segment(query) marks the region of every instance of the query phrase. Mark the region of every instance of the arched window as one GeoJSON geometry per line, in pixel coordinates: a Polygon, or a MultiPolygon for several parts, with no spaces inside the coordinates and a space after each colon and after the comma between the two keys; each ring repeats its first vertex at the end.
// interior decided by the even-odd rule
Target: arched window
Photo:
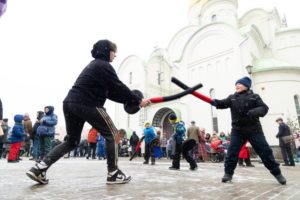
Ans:
{"type": "MultiPolygon", "coordinates": [[[[213,130],[218,132],[218,124],[217,111],[215,107],[213,106],[211,106],[212,120],[213,130]]],[[[212,89],[210,91],[210,96],[213,100],[215,97],[215,91],[216,90],[212,89]]]]}
{"type": "Polygon", "coordinates": [[[299,95],[295,95],[294,98],[294,99],[296,110],[298,121],[299,126],[300,124],[300,108],[299,99],[299,95]]]}
{"type": "Polygon", "coordinates": [[[157,79],[158,83],[157,81],[158,85],[161,85],[163,81],[163,72],[162,71],[158,71],[157,74],[157,79]]]}

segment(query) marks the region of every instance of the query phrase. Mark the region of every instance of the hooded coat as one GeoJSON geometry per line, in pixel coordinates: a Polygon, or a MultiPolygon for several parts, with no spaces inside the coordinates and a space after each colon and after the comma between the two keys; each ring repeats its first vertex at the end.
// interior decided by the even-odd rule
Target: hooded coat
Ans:
{"type": "Polygon", "coordinates": [[[23,117],[23,115],[15,115],[14,118],[15,123],[10,134],[9,135],[8,140],[10,143],[14,143],[21,142],[25,140],[25,136],[26,136],[24,128],[22,123],[23,117]]]}
{"type": "Polygon", "coordinates": [[[40,136],[49,136],[53,137],[55,134],[55,126],[57,123],[58,122],[57,117],[58,116],[53,113],[54,111],[54,107],[52,106],[48,106],[44,107],[49,109],[49,110],[43,117],[41,120],[41,124],[37,129],[37,135],[40,136]]]}

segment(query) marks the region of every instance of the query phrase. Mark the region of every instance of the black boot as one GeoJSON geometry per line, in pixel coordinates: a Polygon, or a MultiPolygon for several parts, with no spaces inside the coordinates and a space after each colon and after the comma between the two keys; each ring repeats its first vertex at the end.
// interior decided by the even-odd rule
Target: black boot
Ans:
{"type": "Polygon", "coordinates": [[[232,175],[228,174],[225,173],[223,177],[222,178],[222,182],[225,182],[223,183],[228,182],[232,180],[232,175]]]}
{"type": "Polygon", "coordinates": [[[286,184],[286,180],[284,176],[281,174],[277,175],[275,177],[280,184],[285,185],[286,184]]]}
{"type": "Polygon", "coordinates": [[[151,165],[155,165],[155,158],[153,157],[151,157],[151,165]]]}
{"type": "Polygon", "coordinates": [[[255,167],[251,162],[250,158],[246,158],[245,161],[247,167],[255,167]]]}

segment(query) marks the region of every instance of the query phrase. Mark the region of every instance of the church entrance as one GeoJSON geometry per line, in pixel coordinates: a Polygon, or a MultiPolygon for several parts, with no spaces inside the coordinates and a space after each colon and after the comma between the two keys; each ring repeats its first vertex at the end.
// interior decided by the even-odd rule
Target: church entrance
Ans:
{"type": "Polygon", "coordinates": [[[155,114],[153,118],[152,125],[161,129],[162,134],[165,133],[167,139],[171,138],[170,137],[173,133],[173,128],[171,124],[168,119],[168,116],[173,113],[175,113],[178,115],[173,109],[166,107],[159,109],[155,114]]]}

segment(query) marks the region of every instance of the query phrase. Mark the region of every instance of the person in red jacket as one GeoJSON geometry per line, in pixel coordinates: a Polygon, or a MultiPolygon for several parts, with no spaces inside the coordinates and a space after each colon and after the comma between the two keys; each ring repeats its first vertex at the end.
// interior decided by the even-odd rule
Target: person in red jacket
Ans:
{"type": "Polygon", "coordinates": [[[239,166],[244,167],[245,165],[243,163],[245,160],[246,167],[256,167],[251,163],[250,156],[250,151],[248,147],[246,146],[247,142],[242,146],[242,147],[239,153],[239,166]]]}
{"type": "Polygon", "coordinates": [[[88,139],[87,137],[88,145],[89,145],[88,148],[88,154],[86,158],[87,159],[89,159],[91,156],[92,154],[92,159],[96,159],[96,154],[97,140],[97,136],[98,132],[95,128],[91,128],[88,134],[88,139]]]}

